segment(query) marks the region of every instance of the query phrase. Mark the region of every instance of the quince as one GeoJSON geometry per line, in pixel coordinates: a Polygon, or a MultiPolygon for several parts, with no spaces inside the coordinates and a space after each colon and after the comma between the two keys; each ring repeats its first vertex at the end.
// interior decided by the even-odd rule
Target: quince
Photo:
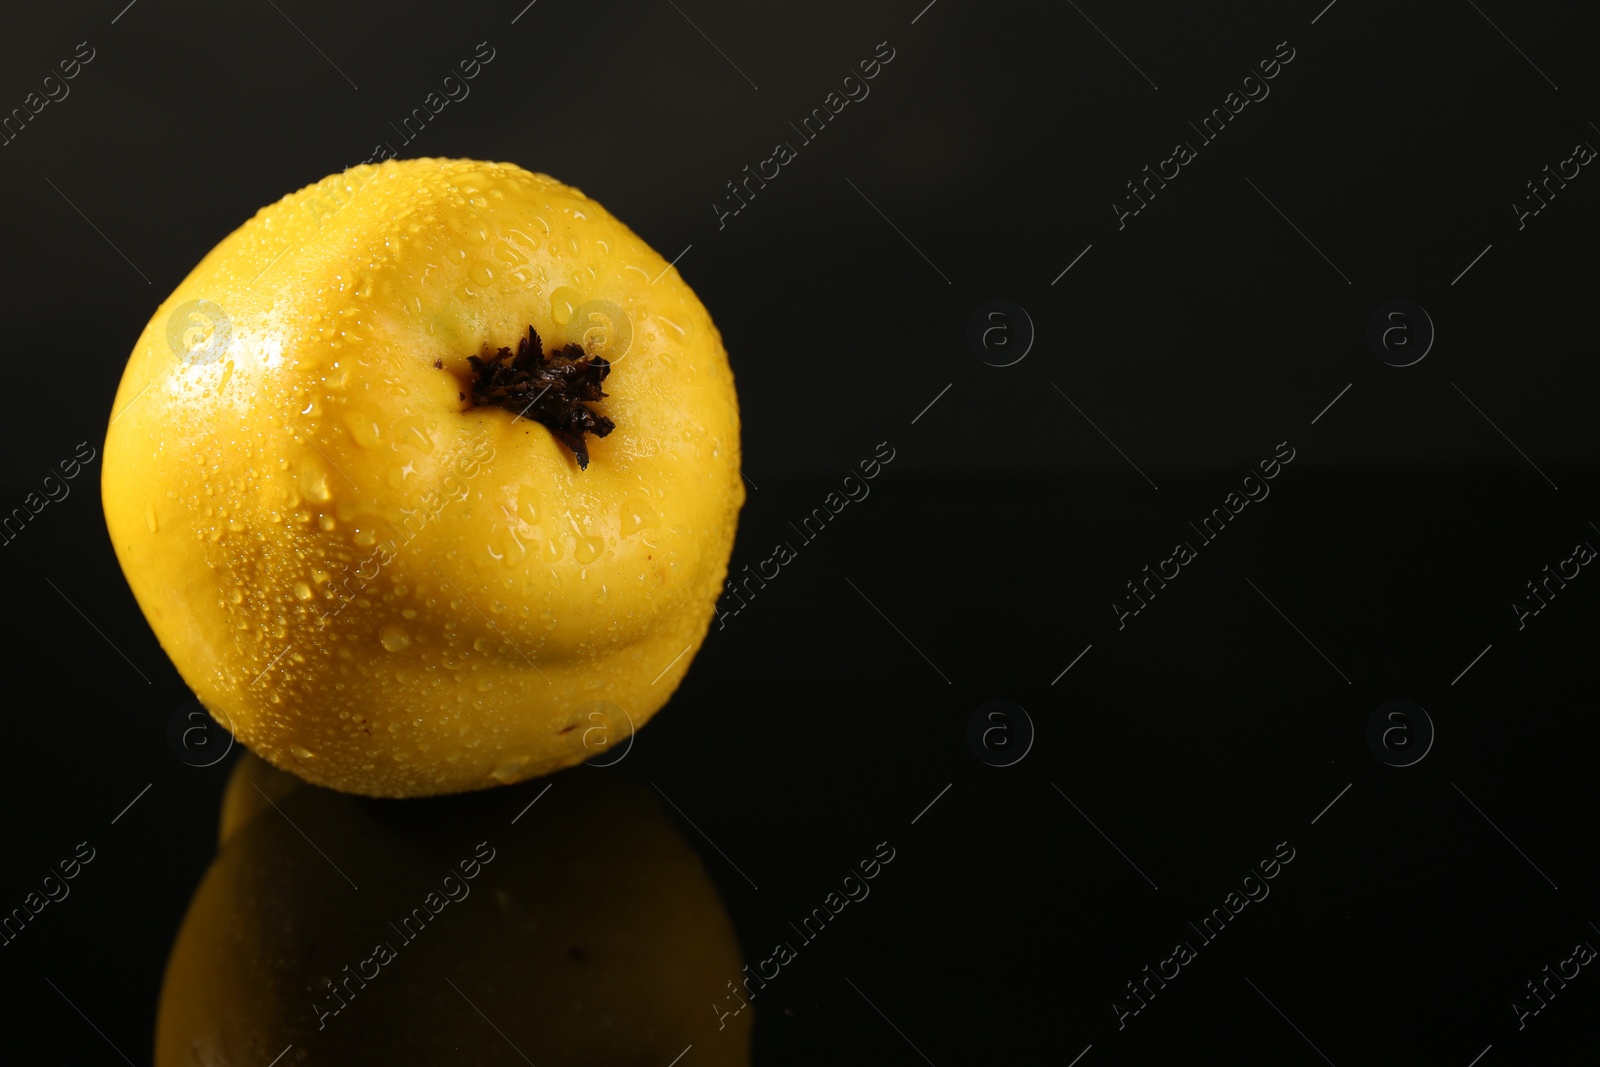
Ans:
{"type": "Polygon", "coordinates": [[[724,580],[743,493],[736,394],[725,350],[706,309],[666,261],[592,199],[554,179],[507,164],[417,158],[351,168],[269,205],[212,250],[157,310],[134,347],[115,401],[104,449],[103,502],[112,542],[132,591],[163,647],[203,706],[257,755],[317,785],[374,796],[415,796],[475,790],[552,772],[616,747],[668,700],[704,639],[724,580]]]}

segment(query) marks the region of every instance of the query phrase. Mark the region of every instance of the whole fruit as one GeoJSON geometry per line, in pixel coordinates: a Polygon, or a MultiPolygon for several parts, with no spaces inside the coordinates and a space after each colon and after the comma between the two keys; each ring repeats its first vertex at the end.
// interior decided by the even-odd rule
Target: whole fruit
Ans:
{"type": "Polygon", "coordinates": [[[616,747],[669,699],[704,638],[724,579],[743,492],[736,393],[721,338],[702,304],[667,262],[593,200],[554,179],[507,164],[423,158],[356,167],[283,198],[224,239],[161,305],[134,347],[116,399],[104,449],[103,496],[107,523],[122,569],[152,629],[201,703],[255,753],[315,784],[379,797],[470,791],[547,773],[616,747]]]}

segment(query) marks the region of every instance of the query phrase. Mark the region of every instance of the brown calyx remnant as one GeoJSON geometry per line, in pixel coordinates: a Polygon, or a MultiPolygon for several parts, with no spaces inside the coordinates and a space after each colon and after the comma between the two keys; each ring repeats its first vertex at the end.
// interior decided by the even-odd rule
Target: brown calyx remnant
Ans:
{"type": "Polygon", "coordinates": [[[472,406],[496,405],[544,425],[575,454],[581,469],[586,469],[589,461],[586,432],[602,438],[614,430],[615,422],[585,405],[585,401],[599,401],[608,395],[600,389],[611,368],[607,358],[586,355],[581,345],[570,344],[545,356],[539,335],[530,324],[527,336],[519,340],[515,354],[506,347],[486,359],[469,355],[467,359],[476,376],[472,388],[472,406]]]}

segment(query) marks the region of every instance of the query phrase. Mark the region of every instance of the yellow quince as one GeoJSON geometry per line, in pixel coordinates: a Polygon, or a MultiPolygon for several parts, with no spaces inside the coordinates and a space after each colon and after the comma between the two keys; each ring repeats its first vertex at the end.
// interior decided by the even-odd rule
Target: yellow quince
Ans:
{"type": "Polygon", "coordinates": [[[581,191],[510,164],[418,158],[355,167],[279,200],[221,241],[161,305],[133,348],[114,405],[104,449],[103,499],[107,525],[126,579],[161,644],[205,708],[259,756],[317,785],[374,796],[418,796],[480,789],[554,771],[618,746],[667,702],[704,638],[724,581],[743,490],[739,465],[739,419],[733,378],[719,333],[701,302],[663,257],[581,191]]]}

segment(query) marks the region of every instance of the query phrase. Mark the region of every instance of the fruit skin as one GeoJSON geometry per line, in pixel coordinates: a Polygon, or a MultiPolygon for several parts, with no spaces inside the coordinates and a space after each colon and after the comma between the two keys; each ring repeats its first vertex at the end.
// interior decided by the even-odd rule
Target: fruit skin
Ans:
{"type": "Polygon", "coordinates": [[[156,1067],[262,1067],[291,1043],[295,1051],[279,1065],[518,1065],[667,1064],[692,1042],[695,1064],[740,1067],[749,1063],[755,1004],[742,1008],[726,983],[742,989],[744,962],[731,921],[703,865],[648,791],[623,782],[612,771],[578,768],[553,778],[549,792],[512,826],[511,819],[544,788],[535,782],[519,790],[398,803],[362,798],[301,784],[245,753],[226,790],[257,797],[254,813],[224,804],[223,845],[190,902],[167,962],[155,1026],[156,1067]],[[380,966],[372,959],[376,943],[386,943],[393,957],[380,966]],[[397,930],[419,908],[432,917],[397,930]],[[273,794],[276,811],[255,790],[273,794]]]}
{"type": "Polygon", "coordinates": [[[123,571],[153,631],[201,703],[255,753],[317,785],[374,796],[417,796],[479,789],[557,770],[618,745],[667,701],[704,638],[725,576],[743,491],[739,466],[739,419],[733,379],[719,334],[701,303],[663,258],[579,190],[508,164],[418,158],[356,167],[281,199],[223,240],[163,302],[135,345],[116,398],[104,448],[103,497],[107,525],[123,571]],[[617,423],[609,437],[590,437],[588,470],[543,426],[498,407],[471,408],[471,357],[513,345],[532,325],[548,350],[572,341],[614,361],[597,409],[617,423]]]}

